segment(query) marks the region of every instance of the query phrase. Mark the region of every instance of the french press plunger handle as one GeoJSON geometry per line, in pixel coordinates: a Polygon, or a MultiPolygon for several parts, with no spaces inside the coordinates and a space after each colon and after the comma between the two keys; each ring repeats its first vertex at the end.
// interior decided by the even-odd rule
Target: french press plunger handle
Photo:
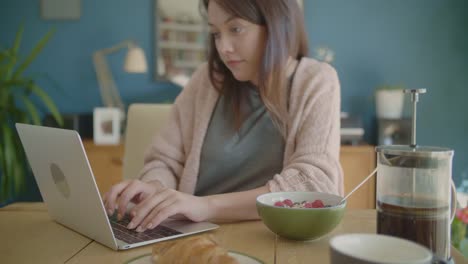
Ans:
{"type": "MultiPolygon", "coordinates": [[[[417,108],[417,104],[419,100],[419,94],[423,94],[427,92],[425,88],[421,88],[419,89],[405,89],[403,93],[407,93],[411,94],[411,101],[413,105],[412,124],[412,128],[411,145],[409,145],[413,148],[416,148],[417,144],[416,143],[416,128],[417,108]]],[[[451,214],[450,221],[452,222],[454,218],[456,213],[456,209],[457,195],[455,186],[453,180],[451,180],[451,214]]]]}
{"type": "Polygon", "coordinates": [[[411,95],[411,101],[413,105],[412,120],[412,126],[411,143],[410,147],[414,148],[417,146],[416,141],[416,129],[417,109],[417,104],[419,100],[419,94],[423,94],[427,92],[425,88],[421,88],[419,89],[404,89],[404,93],[410,93],[411,95]]]}

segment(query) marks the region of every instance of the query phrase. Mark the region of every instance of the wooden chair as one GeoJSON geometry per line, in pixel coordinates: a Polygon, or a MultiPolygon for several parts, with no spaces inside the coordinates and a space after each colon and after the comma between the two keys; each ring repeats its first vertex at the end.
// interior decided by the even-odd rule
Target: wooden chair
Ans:
{"type": "Polygon", "coordinates": [[[168,118],[172,105],[170,104],[131,104],[128,111],[126,131],[124,147],[123,170],[123,179],[131,179],[136,177],[142,168],[144,155],[145,152],[153,138],[165,124],[168,118]]]}

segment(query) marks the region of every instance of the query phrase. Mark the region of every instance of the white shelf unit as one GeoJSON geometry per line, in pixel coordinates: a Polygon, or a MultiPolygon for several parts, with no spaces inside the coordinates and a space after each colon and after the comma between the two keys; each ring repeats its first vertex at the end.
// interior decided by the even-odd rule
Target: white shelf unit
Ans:
{"type": "Polygon", "coordinates": [[[159,43],[159,47],[162,49],[170,49],[189,50],[196,50],[203,51],[205,50],[205,46],[201,44],[197,43],[188,42],[168,41],[160,41],[159,43]]]}
{"type": "Polygon", "coordinates": [[[160,22],[159,29],[162,30],[171,30],[178,31],[197,32],[204,32],[204,28],[202,25],[198,24],[186,24],[171,22],[162,22],[161,24],[160,22]]]}
{"type": "Polygon", "coordinates": [[[191,60],[193,61],[185,60],[175,60],[174,62],[174,66],[180,68],[194,69],[198,67],[204,61],[200,60],[191,60]]]}
{"type": "Polygon", "coordinates": [[[175,74],[182,72],[189,75],[202,63],[205,61],[206,51],[207,46],[205,40],[207,35],[207,31],[203,24],[193,24],[163,21],[159,20],[158,27],[158,40],[157,38],[158,55],[163,61],[164,72],[168,75],[175,74]]]}

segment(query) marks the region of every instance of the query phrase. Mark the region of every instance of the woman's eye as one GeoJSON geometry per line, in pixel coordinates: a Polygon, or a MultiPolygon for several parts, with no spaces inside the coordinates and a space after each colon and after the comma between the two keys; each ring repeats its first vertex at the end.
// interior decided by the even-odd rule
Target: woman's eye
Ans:
{"type": "Polygon", "coordinates": [[[235,33],[239,33],[242,32],[242,28],[240,27],[232,27],[231,30],[231,32],[235,33]]]}

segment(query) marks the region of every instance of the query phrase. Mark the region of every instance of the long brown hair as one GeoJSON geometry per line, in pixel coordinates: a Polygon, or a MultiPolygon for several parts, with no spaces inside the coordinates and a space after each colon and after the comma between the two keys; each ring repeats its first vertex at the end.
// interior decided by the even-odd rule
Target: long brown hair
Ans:
{"type": "MultiPolygon", "coordinates": [[[[296,0],[202,0],[206,12],[210,1],[215,1],[227,12],[237,17],[265,27],[267,34],[266,44],[259,71],[258,91],[275,124],[277,125],[284,137],[286,130],[287,107],[288,101],[286,68],[289,56],[298,60],[307,55],[308,51],[308,45],[302,12],[296,0]]],[[[216,48],[214,37],[210,35],[209,40],[208,60],[209,76],[215,88],[229,100],[233,108],[236,129],[240,128],[241,122],[240,104],[245,97],[245,89],[239,88],[250,84],[238,81],[224,64],[216,48]]]]}

